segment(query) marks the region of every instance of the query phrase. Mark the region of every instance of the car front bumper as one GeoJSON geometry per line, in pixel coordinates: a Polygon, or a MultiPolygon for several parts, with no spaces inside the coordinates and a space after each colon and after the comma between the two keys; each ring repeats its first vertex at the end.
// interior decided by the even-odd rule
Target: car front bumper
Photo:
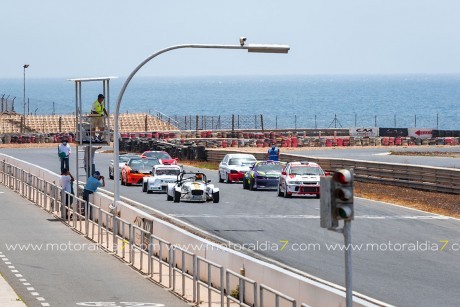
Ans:
{"type": "Polygon", "coordinates": [[[319,195],[320,193],[320,186],[315,184],[316,185],[295,185],[289,184],[285,187],[287,187],[287,193],[294,195],[319,195]]]}

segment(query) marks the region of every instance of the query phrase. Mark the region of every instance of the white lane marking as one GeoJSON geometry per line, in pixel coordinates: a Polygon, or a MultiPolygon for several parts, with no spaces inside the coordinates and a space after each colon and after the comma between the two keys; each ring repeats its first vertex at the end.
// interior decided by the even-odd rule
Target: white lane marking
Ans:
{"type": "MultiPolygon", "coordinates": [[[[318,219],[321,217],[318,215],[225,215],[227,216],[209,215],[206,214],[200,215],[175,214],[171,215],[180,218],[220,218],[224,217],[230,219],[318,219]]],[[[434,215],[405,216],[391,216],[365,215],[360,216],[355,216],[355,219],[390,219],[394,220],[403,219],[428,220],[446,220],[451,218],[446,216],[434,215]]]]}
{"type": "Polygon", "coordinates": [[[389,155],[391,155],[391,152],[381,152],[383,153],[378,153],[372,155],[378,156],[389,155]]]}
{"type": "Polygon", "coordinates": [[[43,306],[50,306],[50,304],[46,302],[45,298],[39,296],[40,294],[34,289],[28,281],[27,283],[27,279],[23,278],[23,275],[19,273],[19,272],[15,267],[14,265],[11,265],[11,262],[6,262],[8,258],[0,252],[0,257],[5,261],[5,264],[9,264],[8,268],[12,270],[10,271],[17,274],[14,274],[23,285],[26,286],[27,291],[29,291],[32,296],[37,298],[38,301],[42,301],[44,302],[40,304],[43,306]]]}

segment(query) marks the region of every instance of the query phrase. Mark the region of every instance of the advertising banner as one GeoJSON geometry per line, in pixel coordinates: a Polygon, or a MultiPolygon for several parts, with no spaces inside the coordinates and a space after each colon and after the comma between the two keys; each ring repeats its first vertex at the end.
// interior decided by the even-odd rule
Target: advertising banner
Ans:
{"type": "Polygon", "coordinates": [[[409,137],[419,138],[424,139],[428,139],[433,137],[433,129],[431,128],[410,128],[408,129],[409,135],[409,137]]]}
{"type": "Polygon", "coordinates": [[[357,137],[375,137],[379,136],[379,128],[375,127],[371,127],[363,128],[365,127],[359,128],[357,127],[353,128],[349,128],[350,136],[357,137]]]}
{"type": "Polygon", "coordinates": [[[379,128],[379,136],[382,137],[407,137],[408,135],[408,128],[379,128]]]}

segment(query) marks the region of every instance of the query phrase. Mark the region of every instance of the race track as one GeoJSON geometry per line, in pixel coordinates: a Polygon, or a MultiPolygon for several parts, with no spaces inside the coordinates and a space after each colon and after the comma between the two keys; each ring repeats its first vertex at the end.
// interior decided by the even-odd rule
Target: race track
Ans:
{"type": "MultiPolygon", "coordinates": [[[[354,290],[387,303],[404,306],[431,306],[439,304],[442,298],[442,306],[456,306],[460,300],[460,294],[457,290],[460,279],[460,245],[460,221],[458,220],[414,210],[363,199],[355,199],[356,218],[352,225],[352,239],[358,250],[353,251],[353,276],[354,290]],[[445,241],[449,241],[441,252],[445,241]]],[[[331,250],[335,245],[343,243],[343,235],[319,228],[319,200],[306,198],[284,199],[276,196],[276,191],[244,191],[241,184],[218,183],[216,171],[205,171],[210,179],[221,189],[220,204],[167,203],[165,194],[156,195],[141,193],[141,186],[121,187],[121,195],[127,197],[187,222],[218,236],[253,249],[260,254],[307,273],[344,286],[344,251],[331,250]]],[[[58,172],[59,164],[55,149],[2,149],[1,152],[58,172]]],[[[111,154],[96,153],[96,167],[107,178],[111,154]]],[[[106,180],[108,191],[113,191],[113,180],[106,180]]],[[[71,170],[75,175],[75,161],[71,161],[71,170]]]]}

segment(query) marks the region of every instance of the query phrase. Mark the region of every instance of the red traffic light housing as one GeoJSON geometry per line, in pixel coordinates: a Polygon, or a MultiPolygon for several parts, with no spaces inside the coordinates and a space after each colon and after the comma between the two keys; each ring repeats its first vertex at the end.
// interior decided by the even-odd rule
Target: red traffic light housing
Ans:
{"type": "Polygon", "coordinates": [[[332,201],[335,207],[334,218],[338,220],[352,220],[354,217],[353,198],[354,190],[353,183],[354,179],[354,175],[352,170],[344,169],[340,169],[335,172],[332,178],[332,201]]]}

